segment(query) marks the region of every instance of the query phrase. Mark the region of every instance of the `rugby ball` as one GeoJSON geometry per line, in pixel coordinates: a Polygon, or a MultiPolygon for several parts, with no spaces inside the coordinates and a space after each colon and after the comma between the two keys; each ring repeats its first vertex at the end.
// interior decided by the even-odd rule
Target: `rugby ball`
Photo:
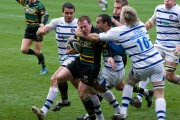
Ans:
{"type": "Polygon", "coordinates": [[[66,44],[67,49],[72,50],[70,49],[74,49],[77,53],[81,53],[82,45],[81,47],[81,43],[76,39],[74,38],[69,40],[68,40],[66,44]]]}

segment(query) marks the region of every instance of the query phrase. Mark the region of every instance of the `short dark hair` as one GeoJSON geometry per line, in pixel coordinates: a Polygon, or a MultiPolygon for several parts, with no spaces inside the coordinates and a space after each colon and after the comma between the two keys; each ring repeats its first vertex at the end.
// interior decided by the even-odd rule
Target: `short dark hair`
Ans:
{"type": "Polygon", "coordinates": [[[80,22],[82,22],[86,20],[90,25],[91,21],[90,18],[88,16],[84,15],[82,16],[80,16],[78,20],[78,24],[80,22]]]}
{"type": "Polygon", "coordinates": [[[74,13],[75,12],[75,8],[73,4],[68,2],[64,4],[62,8],[62,11],[63,13],[65,8],[71,9],[74,9],[74,13]]]}
{"type": "Polygon", "coordinates": [[[102,18],[102,20],[103,23],[107,22],[107,23],[110,28],[112,26],[112,22],[111,17],[107,14],[102,14],[97,17],[100,17],[102,18]]]}

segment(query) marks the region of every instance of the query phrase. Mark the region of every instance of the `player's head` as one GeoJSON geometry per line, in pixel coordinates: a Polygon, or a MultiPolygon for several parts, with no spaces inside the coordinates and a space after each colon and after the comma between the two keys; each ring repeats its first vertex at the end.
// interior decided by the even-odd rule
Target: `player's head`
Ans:
{"type": "Polygon", "coordinates": [[[64,17],[65,22],[72,22],[74,18],[75,9],[74,5],[68,2],[64,4],[62,8],[62,14],[64,17]]]}
{"type": "Polygon", "coordinates": [[[28,0],[29,3],[33,3],[37,1],[35,0],[28,0]]]}
{"type": "Polygon", "coordinates": [[[80,29],[84,36],[85,35],[86,36],[87,35],[91,32],[92,24],[90,18],[87,16],[82,16],[80,17],[79,17],[78,21],[78,25],[80,29]]]}
{"type": "Polygon", "coordinates": [[[102,14],[98,16],[96,20],[96,27],[100,29],[104,32],[108,31],[111,27],[112,25],[111,17],[107,14],[102,14]]]}
{"type": "Polygon", "coordinates": [[[138,17],[135,9],[127,5],[128,6],[123,6],[122,9],[120,17],[120,22],[127,25],[128,26],[134,26],[139,22],[139,18],[138,17]]]}
{"type": "Polygon", "coordinates": [[[114,16],[118,17],[119,15],[120,17],[121,11],[123,6],[128,5],[128,1],[126,0],[114,0],[114,8],[113,12],[114,16]]]}
{"type": "Polygon", "coordinates": [[[176,0],[164,0],[165,7],[167,8],[171,8],[176,4],[176,0]]]}

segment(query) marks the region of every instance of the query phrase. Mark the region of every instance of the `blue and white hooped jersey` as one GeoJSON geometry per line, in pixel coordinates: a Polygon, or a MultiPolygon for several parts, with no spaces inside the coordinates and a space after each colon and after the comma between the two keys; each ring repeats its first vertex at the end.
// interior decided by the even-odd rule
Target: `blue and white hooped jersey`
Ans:
{"type": "MultiPolygon", "coordinates": [[[[123,70],[124,69],[124,65],[122,59],[122,57],[118,55],[114,55],[113,60],[114,58],[115,66],[115,71],[118,71],[116,72],[123,70]]],[[[108,64],[108,58],[109,58],[107,49],[103,49],[103,58],[104,62],[103,60],[104,66],[105,68],[109,70],[112,70],[112,68],[111,64],[108,64]]]]}
{"type": "Polygon", "coordinates": [[[175,46],[180,45],[180,7],[177,3],[176,5],[169,9],[166,8],[165,5],[160,5],[156,7],[154,13],[150,19],[155,23],[156,23],[156,27],[157,35],[156,39],[155,46],[164,47],[174,50],[175,46]]]}
{"type": "Polygon", "coordinates": [[[77,29],[78,24],[77,23],[78,19],[77,18],[73,18],[75,19],[70,23],[65,22],[64,17],[59,17],[61,18],[56,18],[50,21],[50,23],[45,26],[49,26],[50,28],[49,32],[50,31],[55,30],[56,34],[56,39],[58,48],[59,58],[60,63],[61,63],[65,62],[63,61],[70,58],[74,58],[80,54],[72,55],[70,55],[66,54],[66,43],[68,38],[75,35],[75,32],[74,34],[76,27],[77,29]]]}
{"type": "Polygon", "coordinates": [[[156,49],[154,47],[151,41],[150,40],[149,35],[145,27],[144,23],[140,22],[136,25],[137,26],[131,27],[125,25],[113,28],[112,27],[109,31],[102,33],[99,34],[99,39],[102,41],[115,41],[120,43],[123,47],[131,60],[132,60],[133,68],[138,69],[145,69],[150,68],[158,64],[163,62],[163,59],[156,49]]]}

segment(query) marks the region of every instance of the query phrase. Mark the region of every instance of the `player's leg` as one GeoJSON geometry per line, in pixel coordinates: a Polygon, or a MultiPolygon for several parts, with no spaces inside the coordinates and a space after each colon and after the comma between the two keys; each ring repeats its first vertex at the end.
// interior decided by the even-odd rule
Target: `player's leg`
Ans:
{"type": "Polygon", "coordinates": [[[153,92],[154,94],[153,90],[149,90],[144,88],[144,85],[145,87],[148,83],[149,79],[148,77],[147,81],[140,81],[139,86],[141,84],[142,87],[134,86],[133,91],[134,92],[138,93],[138,95],[134,98],[131,100],[130,104],[135,107],[138,108],[140,108],[142,105],[142,99],[144,95],[145,97],[146,102],[147,100],[147,107],[151,107],[152,103],[153,92]],[[143,86],[142,84],[143,82],[143,86]]]}
{"type": "Polygon", "coordinates": [[[99,4],[99,5],[101,8],[102,12],[105,12],[106,10],[104,3],[103,4],[102,0],[98,0],[99,4]]]}
{"type": "Polygon", "coordinates": [[[92,101],[90,97],[89,98],[89,94],[90,92],[92,87],[87,85],[83,83],[82,82],[81,80],[78,87],[78,93],[81,100],[89,116],[89,119],[91,120],[95,120],[96,118],[94,110],[94,106],[92,101]]]}
{"type": "MultiPolygon", "coordinates": [[[[64,83],[58,83],[58,87],[60,92],[61,100],[57,102],[57,103],[52,109],[52,111],[57,111],[61,109],[61,108],[65,106],[69,106],[70,104],[70,100],[68,98],[68,91],[67,93],[68,89],[68,83],[66,82],[64,83]]],[[[52,81],[56,80],[56,77],[59,72],[65,67],[61,66],[60,66],[57,72],[54,73],[54,75],[52,75],[51,80],[52,81]]]]}
{"type": "Polygon", "coordinates": [[[164,98],[164,68],[163,64],[160,64],[154,67],[154,75],[153,73],[150,77],[151,82],[152,81],[154,91],[155,101],[155,109],[158,120],[165,120],[166,118],[166,102],[164,98]]]}
{"type": "Polygon", "coordinates": [[[73,79],[73,77],[70,71],[65,67],[61,70],[60,71],[59,73],[59,69],[55,72],[56,73],[52,75],[56,75],[56,79],[55,80],[51,80],[50,83],[50,88],[48,93],[47,98],[44,105],[41,109],[38,109],[38,108],[34,106],[32,107],[32,111],[36,114],[39,120],[44,120],[45,117],[47,113],[54,101],[57,96],[58,92],[58,84],[57,82],[63,83],[69,81],[67,80],[73,79]]]}
{"type": "Polygon", "coordinates": [[[43,43],[43,39],[44,38],[41,37],[37,38],[37,40],[35,40],[34,45],[34,51],[36,56],[37,56],[39,63],[37,63],[42,65],[42,71],[41,69],[40,74],[44,74],[47,73],[47,67],[46,69],[45,59],[43,53],[42,54],[41,50],[43,43]]]}

